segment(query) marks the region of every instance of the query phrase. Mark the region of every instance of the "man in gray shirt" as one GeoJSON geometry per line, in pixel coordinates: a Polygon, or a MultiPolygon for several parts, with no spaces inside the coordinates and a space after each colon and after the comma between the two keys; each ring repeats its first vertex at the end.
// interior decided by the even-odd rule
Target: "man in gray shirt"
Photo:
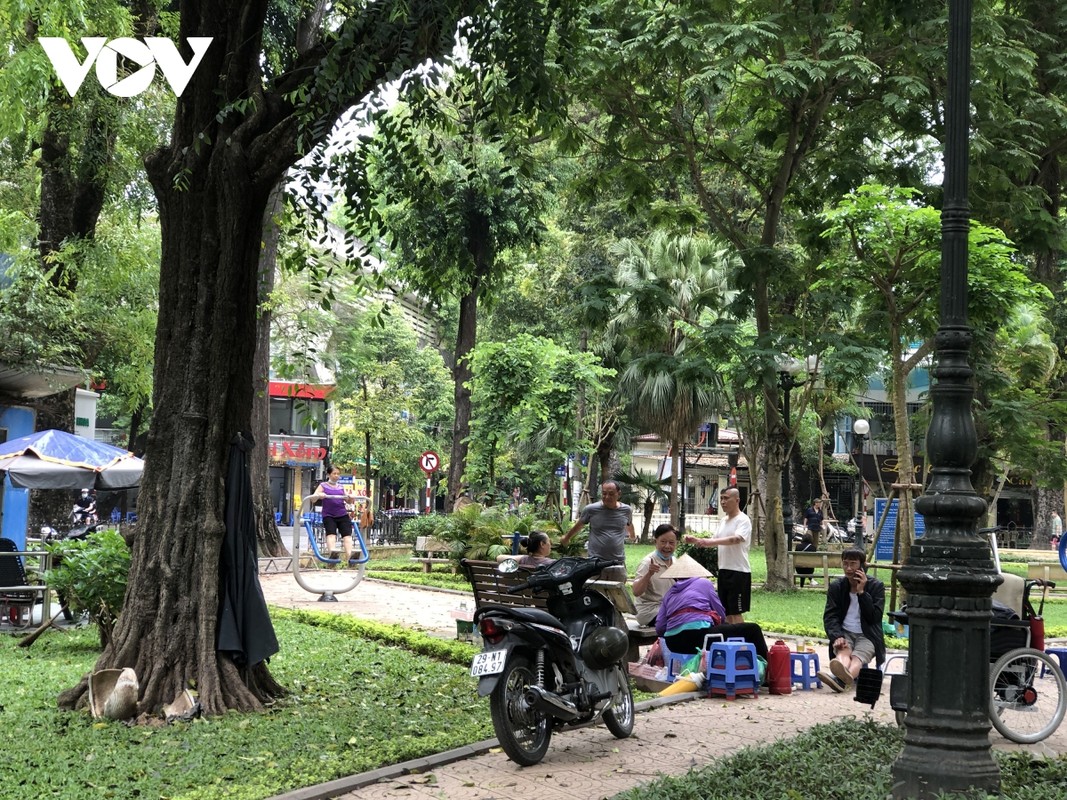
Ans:
{"type": "Polygon", "coordinates": [[[577,521],[568,532],[561,537],[561,544],[566,545],[574,535],[587,524],[590,526],[588,544],[588,555],[611,560],[624,566],[618,579],[625,580],[625,553],[624,546],[627,541],[634,542],[636,537],[632,522],[632,508],[628,505],[620,502],[620,489],[616,481],[605,481],[601,486],[601,500],[590,504],[583,508],[577,521]]]}

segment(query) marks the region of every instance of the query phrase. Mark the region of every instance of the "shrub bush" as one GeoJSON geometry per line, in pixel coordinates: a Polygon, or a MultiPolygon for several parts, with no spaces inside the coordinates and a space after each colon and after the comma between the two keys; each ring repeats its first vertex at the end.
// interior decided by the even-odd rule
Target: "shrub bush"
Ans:
{"type": "Polygon", "coordinates": [[[88,613],[91,620],[98,625],[102,647],[110,641],[114,626],[123,604],[130,564],[130,552],[123,538],[114,529],[92,533],[83,540],[63,540],[47,546],[53,557],[55,566],[46,573],[46,581],[57,593],[62,603],[74,614],[88,613]]]}
{"type": "Polygon", "coordinates": [[[402,523],[401,532],[401,540],[405,543],[414,545],[418,537],[425,536],[437,538],[447,519],[447,515],[439,514],[431,514],[411,517],[402,523]]]}

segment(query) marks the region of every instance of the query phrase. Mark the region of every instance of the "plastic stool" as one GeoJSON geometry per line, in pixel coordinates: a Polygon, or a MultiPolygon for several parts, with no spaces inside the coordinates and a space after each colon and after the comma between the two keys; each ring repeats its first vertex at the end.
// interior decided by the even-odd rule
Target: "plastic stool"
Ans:
{"type": "MultiPolygon", "coordinates": [[[[1067,677],[1067,647],[1052,647],[1046,649],[1045,653],[1049,656],[1057,659],[1062,673],[1067,677]]],[[[1044,677],[1046,670],[1045,664],[1042,664],[1041,677],[1044,677]]]]}
{"type": "Polygon", "coordinates": [[[801,685],[802,690],[809,690],[823,687],[817,673],[821,668],[818,654],[814,652],[797,652],[790,655],[791,667],[791,680],[793,685],[801,685]]]}
{"type": "Polygon", "coordinates": [[[667,681],[673,681],[680,673],[686,662],[690,660],[694,654],[675,653],[669,650],[664,637],[660,637],[659,641],[661,650],[667,670],[667,681]]]}
{"type": "Polygon", "coordinates": [[[755,646],[739,638],[732,638],[724,642],[713,643],[708,651],[706,677],[709,695],[725,695],[728,700],[734,700],[737,694],[751,694],[758,697],[759,683],[759,670],[755,646]]]}

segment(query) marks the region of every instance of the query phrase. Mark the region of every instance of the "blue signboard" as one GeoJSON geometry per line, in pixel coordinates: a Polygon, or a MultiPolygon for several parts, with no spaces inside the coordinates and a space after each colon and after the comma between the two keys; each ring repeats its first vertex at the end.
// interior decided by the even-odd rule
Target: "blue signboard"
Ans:
{"type": "MultiPolygon", "coordinates": [[[[892,562],[893,556],[899,500],[894,498],[890,507],[875,549],[875,560],[892,562]]],[[[875,498],[875,527],[877,532],[877,526],[886,510],[887,498],[875,498]]],[[[925,532],[925,518],[920,514],[914,514],[915,539],[922,538],[925,532]]]]}

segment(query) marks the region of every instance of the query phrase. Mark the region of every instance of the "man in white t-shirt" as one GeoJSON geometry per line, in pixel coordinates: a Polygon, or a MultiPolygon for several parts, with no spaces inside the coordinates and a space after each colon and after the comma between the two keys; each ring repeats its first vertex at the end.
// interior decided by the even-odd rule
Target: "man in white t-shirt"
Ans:
{"type": "Polygon", "coordinates": [[[748,554],[751,543],[752,526],[750,518],[740,510],[740,494],[737,488],[731,487],[720,494],[720,504],[727,517],[716,536],[708,540],[687,534],[685,541],[698,547],[718,546],[718,592],[727,612],[725,623],[744,623],[743,614],[751,608],[751,569],[748,554]]]}

